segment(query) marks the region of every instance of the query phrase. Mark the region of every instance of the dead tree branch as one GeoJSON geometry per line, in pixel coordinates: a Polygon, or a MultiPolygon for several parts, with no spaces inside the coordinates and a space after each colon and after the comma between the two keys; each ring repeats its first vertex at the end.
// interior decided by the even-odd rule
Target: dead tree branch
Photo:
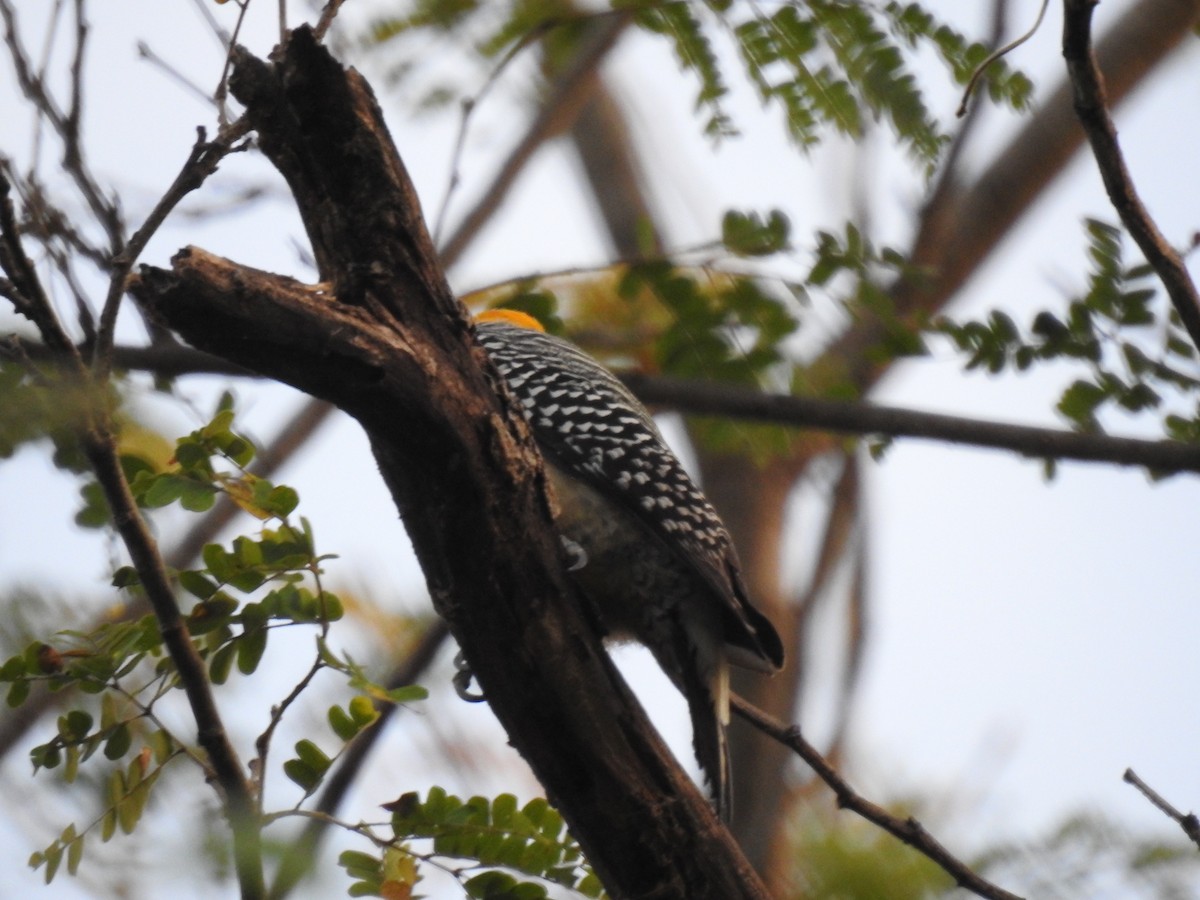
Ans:
{"type": "Polygon", "coordinates": [[[520,413],[502,400],[501,383],[474,342],[465,312],[450,293],[422,220],[415,196],[366,83],[334,62],[305,28],[294,33],[274,68],[239,52],[231,87],[245,105],[264,152],[288,179],[308,231],[322,279],[335,287],[329,295],[189,249],[176,256],[173,271],[144,269],[135,292],[192,344],[338,404],[364,426],[422,565],[435,605],[450,625],[494,710],[563,813],[600,874],[616,896],[765,897],[761,887],[711,809],[669,755],[600,647],[580,605],[565,602],[568,592],[536,451],[520,413]]]}

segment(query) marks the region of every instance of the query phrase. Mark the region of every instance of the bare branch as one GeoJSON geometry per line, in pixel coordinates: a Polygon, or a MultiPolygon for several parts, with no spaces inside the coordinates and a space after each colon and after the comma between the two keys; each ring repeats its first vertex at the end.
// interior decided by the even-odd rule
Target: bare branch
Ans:
{"type": "Polygon", "coordinates": [[[313,30],[315,38],[319,41],[323,41],[324,37],[345,0],[327,0],[327,1],[313,30]]]}
{"type": "Polygon", "coordinates": [[[55,312],[34,265],[26,253],[20,237],[20,230],[11,196],[10,167],[7,159],[0,157],[0,265],[13,287],[13,292],[5,292],[18,313],[29,319],[38,329],[48,348],[65,359],[78,363],[81,357],[55,312]]]}
{"type": "Polygon", "coordinates": [[[79,139],[79,115],[82,60],[86,43],[87,26],[82,14],[82,6],[77,4],[76,48],[72,64],[72,83],[75,91],[70,112],[64,113],[41,77],[35,74],[20,40],[15,12],[10,0],[0,0],[0,15],[5,25],[5,42],[22,92],[42,117],[48,121],[63,143],[63,166],[106,234],[112,253],[118,253],[124,242],[124,224],[116,200],[106,197],[86,165],[79,139]]]}
{"type": "Polygon", "coordinates": [[[843,467],[833,490],[818,552],[809,585],[800,599],[793,606],[791,612],[797,627],[809,621],[815,604],[828,587],[839,561],[843,559],[861,509],[860,499],[861,495],[860,474],[856,455],[851,452],[844,454],[843,467]]]}
{"type": "Polygon", "coordinates": [[[1179,254],[1162,235],[1139,196],[1118,144],[1116,130],[1109,112],[1104,80],[1091,47],[1091,23],[1093,8],[1099,0],[1064,0],[1063,54],[1074,90],[1074,108],[1086,132],[1109,198],[1125,226],[1162,282],[1194,345],[1200,349],[1200,296],[1179,254]]]}
{"type": "MultiPolygon", "coordinates": [[[[1168,440],[1148,440],[1019,425],[861,402],[851,402],[765,393],[740,386],[626,372],[621,379],[643,402],[697,415],[711,415],[842,434],[921,439],[1011,451],[1030,458],[1104,463],[1147,468],[1157,474],[1200,471],[1200,447],[1168,440]]],[[[146,370],[159,375],[212,374],[258,377],[247,369],[207,353],[183,346],[119,347],[113,348],[113,365],[119,368],[146,370]]],[[[33,360],[50,361],[57,356],[46,348],[26,344],[23,351],[33,360]]]]}
{"type": "Polygon", "coordinates": [[[1013,451],[1032,458],[1103,462],[1126,466],[1142,466],[1160,472],[1200,472],[1200,447],[1171,441],[1151,441],[994,422],[871,404],[840,402],[811,397],[767,394],[732,385],[629,374],[623,377],[627,385],[646,403],[663,404],[691,413],[723,416],[851,434],[920,438],[1013,451]]]}
{"type": "Polygon", "coordinates": [[[169,214],[187,194],[201,186],[205,180],[215,172],[220,162],[230,153],[245,147],[235,143],[248,131],[244,124],[235,123],[221,131],[215,141],[207,142],[204,128],[197,128],[197,139],[190,153],[173,182],[159,199],[142,225],[113,258],[108,291],[101,314],[92,361],[98,379],[105,379],[111,369],[111,352],[117,316],[126,290],[126,281],[132,267],[150,240],[169,214]]]}
{"type": "Polygon", "coordinates": [[[1139,777],[1131,768],[1127,768],[1123,776],[1123,780],[1137,788],[1153,805],[1177,823],[1191,841],[1200,847],[1200,818],[1194,813],[1183,814],[1139,777]]]}
{"type": "Polygon", "coordinates": [[[1019,896],[1000,888],[975,873],[941,844],[913,817],[902,819],[858,794],[825,758],[805,739],[797,726],[787,726],[748,703],[735,694],[731,699],[734,711],[756,728],[790,749],[810,767],[824,783],[833,790],[839,807],[853,811],[932,860],[951,876],[960,887],[988,900],[1022,900],[1019,896]]]}

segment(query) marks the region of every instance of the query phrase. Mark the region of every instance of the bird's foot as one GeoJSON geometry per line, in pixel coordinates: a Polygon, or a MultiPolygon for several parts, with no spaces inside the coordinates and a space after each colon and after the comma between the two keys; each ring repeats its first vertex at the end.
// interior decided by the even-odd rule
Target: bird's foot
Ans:
{"type": "Polygon", "coordinates": [[[560,535],[560,541],[567,558],[567,572],[573,572],[578,571],[587,565],[588,559],[587,553],[582,546],[564,535],[560,535]]]}
{"type": "Polygon", "coordinates": [[[452,683],[458,696],[467,702],[476,703],[481,702],[486,699],[483,693],[470,691],[471,685],[474,678],[473,673],[463,654],[460,649],[453,660],[456,671],[452,679],[452,683]]]}

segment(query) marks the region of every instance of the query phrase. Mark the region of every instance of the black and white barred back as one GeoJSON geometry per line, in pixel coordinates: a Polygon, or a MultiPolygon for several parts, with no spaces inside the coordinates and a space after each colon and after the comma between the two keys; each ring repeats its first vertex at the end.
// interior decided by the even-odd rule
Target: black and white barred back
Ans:
{"type": "Polygon", "coordinates": [[[646,408],[606,369],[569,342],[507,321],[483,321],[476,326],[480,341],[522,407],[546,459],[564,511],[559,521],[565,536],[581,543],[590,558],[578,579],[615,637],[631,637],[647,645],[689,701],[694,725],[697,754],[713,785],[722,812],[728,814],[728,764],[724,748],[724,725],[728,720],[727,663],[773,673],[783,662],[782,644],[770,622],[749,603],[740,575],[736,553],[723,522],[665,442],[646,408]]]}

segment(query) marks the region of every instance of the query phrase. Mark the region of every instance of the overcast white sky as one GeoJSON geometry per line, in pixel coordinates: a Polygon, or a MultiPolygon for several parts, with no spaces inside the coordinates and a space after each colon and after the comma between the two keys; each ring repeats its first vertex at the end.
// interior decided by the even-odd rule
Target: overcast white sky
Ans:
{"type": "MultiPolygon", "coordinates": [[[[1197,711],[1200,557],[1192,546],[1200,483],[1186,476],[1153,485],[1139,472],[1064,463],[1055,482],[1045,483],[1039,465],[1004,454],[901,441],[869,469],[872,617],[867,668],[855,719],[854,778],[869,794],[881,800],[914,792],[946,798],[954,810],[946,842],[963,851],[995,837],[1033,835],[1069,811],[1088,806],[1139,829],[1174,830],[1120,779],[1129,765],[1185,810],[1200,804],[1200,715],[1197,711]]],[[[664,55],[640,37],[616,54],[610,70],[648,139],[670,133],[678,154],[648,161],[655,197],[673,239],[681,245],[712,238],[725,207],[787,209],[799,237],[845,220],[852,164],[843,149],[798,156],[771,137],[776,129],[750,105],[737,114],[747,136],[714,152],[689,114],[692,85],[655,65],[664,55]]],[[[169,183],[195,137],[194,126],[214,122],[208,108],[136,55],[139,38],[203,86],[217,83],[220,51],[188,1],[131,0],[94,6],[87,131],[94,166],[117,186],[133,222],[169,183]]],[[[422,608],[424,587],[358,428],[341,419],[280,476],[298,489],[323,549],[341,555],[329,568],[331,581],[422,608]]],[[[0,467],[0,584],[28,583],[103,605],[113,547],[101,538],[63,533],[76,507],[75,484],[28,450],[0,467]]],[[[1088,160],[1080,159],[963,294],[962,316],[1001,306],[1021,321],[1082,287],[1084,215],[1114,219],[1088,160]]],[[[568,186],[576,175],[571,157],[554,150],[520,184],[510,203],[452,276],[460,291],[522,273],[603,262],[607,252],[586,202],[568,186]]],[[[1200,127],[1196,115],[1200,56],[1194,43],[1118,116],[1124,150],[1149,207],[1170,239],[1183,244],[1197,228],[1200,188],[1192,173],[1200,127]]],[[[959,360],[945,354],[901,367],[875,397],[882,402],[989,418],[1057,424],[1052,403],[1070,375],[1059,369],[1019,378],[961,377],[959,360]]],[[[160,264],[187,242],[255,266],[310,278],[296,259],[303,231],[283,196],[254,213],[196,225],[180,216],[154,241],[146,261],[160,264]]],[[[427,210],[436,210],[445,191],[453,118],[410,120],[382,85],[378,90],[427,210]]],[[[464,158],[461,208],[515,138],[501,89],[492,107],[482,106],[464,158]]],[[[868,189],[884,234],[896,242],[920,191],[881,145],[868,189]]],[[[64,876],[49,890],[23,868],[29,852],[49,841],[51,832],[0,842],[0,894],[78,896],[64,876]]],[[[265,439],[303,400],[284,388],[241,385],[245,427],[265,439]]],[[[10,77],[0,74],[0,151],[28,160],[30,118],[14,97],[10,77]]],[[[1036,77],[1058,76],[1058,3],[1040,33],[1013,61],[1036,77]]],[[[398,791],[414,786],[405,759],[419,759],[429,737],[399,736],[383,766],[398,791]]],[[[243,154],[227,161],[205,198],[257,180],[267,167],[243,154]]],[[[1012,116],[994,115],[984,121],[967,159],[983,161],[1017,126],[1012,116]]],[[[246,43],[264,55],[273,41],[275,4],[260,2],[248,24],[246,43]]],[[[669,695],[658,714],[687,759],[686,714],[669,695]]],[[[199,420],[150,400],[167,433],[191,430],[199,420]]],[[[207,412],[220,382],[189,378],[182,388],[207,412]]],[[[487,712],[472,707],[449,729],[481,729],[487,712]]],[[[0,770],[14,791],[29,769],[19,757],[0,770]]],[[[1036,1],[1013,2],[1013,23],[1033,21],[1036,1]]],[[[1101,28],[1129,4],[1108,0],[1096,17],[1101,28]]],[[[818,737],[825,723],[818,698],[807,728],[818,737]]],[[[463,792],[485,791],[511,783],[500,775],[494,784],[462,784],[463,792]]],[[[937,111],[948,118],[958,97],[946,89],[937,111]]],[[[45,0],[17,3],[32,22],[45,0]]],[[[967,3],[929,2],[961,18],[967,3]]],[[[213,11],[230,23],[235,10],[230,3],[213,11]]],[[[166,518],[161,533],[177,533],[180,519],[166,518]]],[[[269,698],[243,699],[258,711],[269,698]]],[[[46,816],[47,829],[70,820],[46,816]]]]}

